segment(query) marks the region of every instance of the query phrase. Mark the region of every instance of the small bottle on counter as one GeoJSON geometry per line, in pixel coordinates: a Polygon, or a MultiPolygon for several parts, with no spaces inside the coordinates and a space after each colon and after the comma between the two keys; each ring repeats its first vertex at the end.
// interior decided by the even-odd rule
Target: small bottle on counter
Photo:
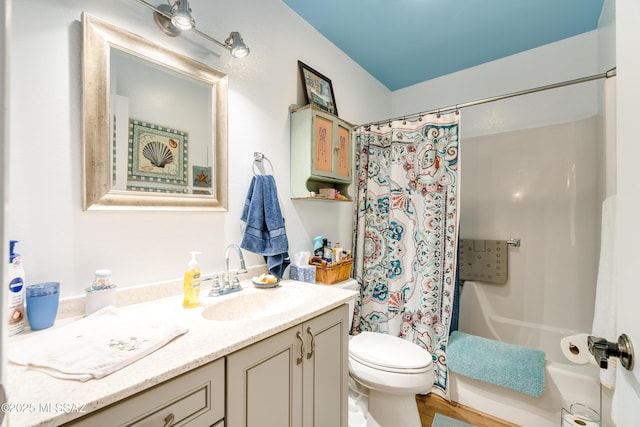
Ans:
{"type": "Polygon", "coordinates": [[[92,290],[99,290],[109,288],[111,288],[111,274],[112,276],[111,270],[107,269],[97,269],[94,274],[94,280],[92,286],[92,290]]]}
{"type": "Polygon", "coordinates": [[[333,255],[332,251],[331,242],[325,239],[326,241],[324,245],[323,254],[323,259],[329,264],[333,262],[333,255]]]}
{"type": "Polygon", "coordinates": [[[333,254],[333,260],[334,262],[338,262],[342,260],[343,259],[342,254],[343,250],[340,242],[336,242],[334,246],[333,244],[332,250],[333,254]]]}
{"type": "Polygon", "coordinates": [[[8,284],[9,290],[8,295],[9,305],[8,336],[14,335],[24,330],[25,298],[25,272],[22,263],[22,259],[21,255],[15,252],[15,244],[19,242],[16,240],[10,240],[10,254],[8,270],[8,284]]]}
{"type": "Polygon", "coordinates": [[[322,258],[323,254],[323,250],[324,244],[327,241],[322,236],[318,236],[314,238],[314,256],[317,256],[322,258]]]}

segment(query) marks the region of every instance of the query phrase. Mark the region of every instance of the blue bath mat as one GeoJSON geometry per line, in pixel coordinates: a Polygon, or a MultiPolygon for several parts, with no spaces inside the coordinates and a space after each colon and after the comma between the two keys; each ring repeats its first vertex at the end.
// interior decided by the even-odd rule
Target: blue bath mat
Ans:
{"type": "Polygon", "coordinates": [[[544,373],[545,355],[543,351],[531,349],[468,334],[454,330],[450,335],[446,355],[448,368],[461,375],[518,391],[522,393],[536,397],[542,396],[544,390],[544,373]]]}
{"type": "Polygon", "coordinates": [[[454,419],[443,415],[436,412],[431,426],[432,427],[476,427],[476,426],[460,421],[454,419]]]}

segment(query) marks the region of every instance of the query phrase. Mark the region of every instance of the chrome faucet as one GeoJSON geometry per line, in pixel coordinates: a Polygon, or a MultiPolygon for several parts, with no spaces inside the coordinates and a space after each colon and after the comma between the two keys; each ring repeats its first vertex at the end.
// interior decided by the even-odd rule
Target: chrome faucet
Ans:
{"type": "Polygon", "coordinates": [[[245,263],[241,249],[237,244],[229,244],[225,250],[225,270],[223,278],[224,286],[225,288],[230,286],[229,283],[229,260],[231,249],[235,249],[240,261],[240,268],[236,273],[233,282],[232,286],[239,286],[238,274],[243,274],[248,272],[245,263]]]}
{"type": "Polygon", "coordinates": [[[242,290],[240,285],[238,275],[249,272],[246,268],[245,262],[241,248],[235,244],[229,244],[225,250],[225,268],[222,280],[222,284],[219,283],[217,276],[212,279],[214,283],[208,295],[211,296],[218,296],[242,290]],[[233,279],[230,284],[229,271],[229,260],[232,249],[235,249],[239,259],[240,267],[236,272],[233,279]]]}

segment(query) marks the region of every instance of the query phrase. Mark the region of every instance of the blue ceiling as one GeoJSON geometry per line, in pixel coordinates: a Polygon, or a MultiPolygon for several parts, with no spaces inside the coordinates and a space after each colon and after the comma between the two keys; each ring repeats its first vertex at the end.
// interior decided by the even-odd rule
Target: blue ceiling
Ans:
{"type": "Polygon", "coordinates": [[[557,41],[596,29],[604,0],[282,0],[293,10],[390,90],[395,90],[557,41]]]}

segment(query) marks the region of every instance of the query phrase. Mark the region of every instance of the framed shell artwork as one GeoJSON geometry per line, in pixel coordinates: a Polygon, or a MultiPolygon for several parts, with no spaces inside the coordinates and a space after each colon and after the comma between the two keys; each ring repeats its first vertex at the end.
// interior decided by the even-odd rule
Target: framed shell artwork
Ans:
{"type": "Polygon", "coordinates": [[[172,129],[159,125],[133,119],[129,120],[129,143],[128,178],[131,180],[187,186],[188,182],[188,136],[187,132],[172,129]]]}

